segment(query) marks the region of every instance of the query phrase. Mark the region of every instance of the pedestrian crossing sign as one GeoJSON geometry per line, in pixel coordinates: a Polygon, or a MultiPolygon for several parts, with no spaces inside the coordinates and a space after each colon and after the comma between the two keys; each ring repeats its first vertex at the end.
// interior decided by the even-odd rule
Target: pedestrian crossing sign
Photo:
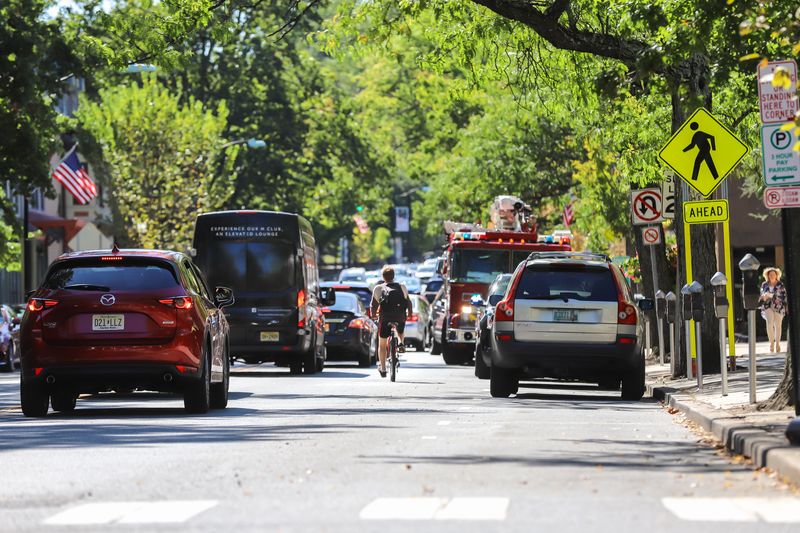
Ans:
{"type": "Polygon", "coordinates": [[[659,153],[659,158],[687,183],[704,197],[710,196],[747,154],[749,147],[704,108],[698,108],[674,134],[659,153]]]}

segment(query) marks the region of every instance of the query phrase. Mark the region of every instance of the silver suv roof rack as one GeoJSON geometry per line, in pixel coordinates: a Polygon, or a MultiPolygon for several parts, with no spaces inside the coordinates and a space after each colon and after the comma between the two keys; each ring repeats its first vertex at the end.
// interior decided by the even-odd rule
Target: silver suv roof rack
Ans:
{"type": "Polygon", "coordinates": [[[610,262],[611,260],[608,255],[600,253],[563,251],[553,251],[551,252],[533,252],[528,256],[527,260],[558,259],[567,259],[591,261],[595,261],[610,262]]]}

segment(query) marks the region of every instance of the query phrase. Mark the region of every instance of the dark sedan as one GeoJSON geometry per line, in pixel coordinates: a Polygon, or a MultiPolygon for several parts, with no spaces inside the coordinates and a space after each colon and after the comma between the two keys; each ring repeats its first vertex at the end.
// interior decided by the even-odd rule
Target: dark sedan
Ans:
{"type": "Polygon", "coordinates": [[[367,316],[367,309],[357,295],[346,292],[337,292],[336,303],[323,309],[326,324],[325,341],[328,361],[357,361],[360,367],[366,368],[371,366],[376,362],[377,328],[373,321],[367,316]]]}

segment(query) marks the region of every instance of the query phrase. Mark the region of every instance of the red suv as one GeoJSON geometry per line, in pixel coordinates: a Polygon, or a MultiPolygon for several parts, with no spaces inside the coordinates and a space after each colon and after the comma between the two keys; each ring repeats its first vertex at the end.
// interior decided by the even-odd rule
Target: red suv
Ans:
{"type": "Polygon", "coordinates": [[[34,417],[46,416],[49,402],[55,411],[73,411],[79,394],[116,390],[146,390],[183,393],[186,411],[200,414],[211,408],[223,408],[227,405],[229,380],[228,325],[221,308],[233,304],[232,290],[217,286],[212,294],[199,270],[185,254],[167,251],[117,250],[109,251],[93,251],[64,254],[51,264],[43,284],[29,298],[21,329],[21,399],[23,414],[34,417]]]}

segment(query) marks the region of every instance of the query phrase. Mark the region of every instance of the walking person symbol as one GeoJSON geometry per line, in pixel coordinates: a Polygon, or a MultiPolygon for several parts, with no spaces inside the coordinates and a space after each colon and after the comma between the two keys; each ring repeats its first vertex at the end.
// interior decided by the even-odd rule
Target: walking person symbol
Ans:
{"type": "Polygon", "coordinates": [[[715,181],[719,176],[710,151],[716,150],[715,140],[714,136],[699,130],[699,124],[696,122],[692,122],[689,127],[695,132],[692,138],[690,145],[683,149],[683,152],[687,152],[696,146],[698,150],[693,169],[692,180],[697,181],[701,164],[705,162],[715,181]]]}

